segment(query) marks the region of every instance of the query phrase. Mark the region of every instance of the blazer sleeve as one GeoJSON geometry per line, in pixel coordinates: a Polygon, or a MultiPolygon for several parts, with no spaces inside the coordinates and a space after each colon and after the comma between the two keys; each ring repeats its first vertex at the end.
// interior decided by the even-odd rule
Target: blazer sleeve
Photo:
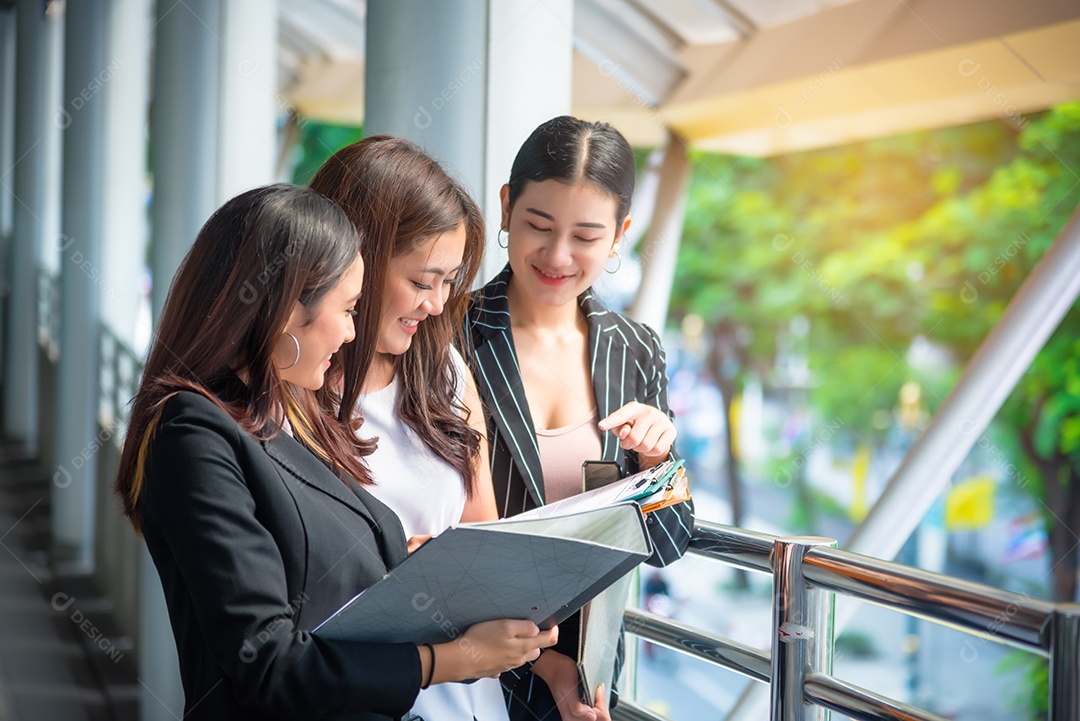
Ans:
{"type": "Polygon", "coordinates": [[[271,718],[315,718],[336,713],[366,711],[397,717],[409,711],[421,684],[419,655],[414,645],[326,641],[294,627],[286,585],[286,574],[277,541],[257,518],[255,500],[247,485],[259,480],[245,477],[241,462],[242,430],[223,412],[188,406],[177,414],[164,418],[154,437],[150,462],[153,473],[142,495],[140,511],[145,535],[155,534],[164,541],[171,556],[166,572],[178,574],[191,605],[202,643],[212,659],[233,684],[237,704],[271,718]]]}
{"type": "MultiPolygon", "coordinates": [[[[646,525],[654,547],[654,553],[646,562],[650,566],[664,567],[681,558],[689,546],[693,531],[694,517],[694,508],[692,500],[646,514],[646,525]]],[[[646,367],[645,395],[641,402],[659,408],[673,420],[674,415],[670,408],[667,389],[666,355],[658,336],[651,328],[643,325],[648,335],[650,361],[646,367]]],[[[674,445],[670,456],[678,458],[674,445]]]]}

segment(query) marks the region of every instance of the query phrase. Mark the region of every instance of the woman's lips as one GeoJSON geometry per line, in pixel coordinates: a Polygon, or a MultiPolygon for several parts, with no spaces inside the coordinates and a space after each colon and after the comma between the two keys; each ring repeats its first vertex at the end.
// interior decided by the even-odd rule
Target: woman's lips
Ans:
{"type": "Polygon", "coordinates": [[[551,273],[543,270],[534,265],[532,267],[538,279],[543,283],[547,285],[557,286],[565,283],[574,276],[551,273]]]}

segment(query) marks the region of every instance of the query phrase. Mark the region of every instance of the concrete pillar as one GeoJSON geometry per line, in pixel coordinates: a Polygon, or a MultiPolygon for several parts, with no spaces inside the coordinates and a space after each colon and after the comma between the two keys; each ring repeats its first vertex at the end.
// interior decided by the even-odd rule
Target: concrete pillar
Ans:
{"type": "MultiPolygon", "coordinates": [[[[64,111],[68,99],[64,94],[64,39],[65,35],[64,10],[66,3],[50,3],[47,13],[43,45],[44,49],[45,119],[40,131],[41,143],[44,150],[44,174],[41,243],[39,247],[39,265],[54,278],[58,278],[60,267],[60,247],[63,242],[61,235],[63,152],[63,134],[69,120],[64,111]]],[[[58,340],[58,325],[54,316],[52,325],[53,341],[58,340]]],[[[42,431],[51,432],[51,426],[43,426],[42,431]]]]}
{"type": "Polygon", "coordinates": [[[276,0],[223,0],[219,143],[217,191],[219,204],[243,191],[273,182],[277,157],[276,118],[288,102],[276,89],[278,16],[276,0]]]}
{"type": "MultiPolygon", "coordinates": [[[[678,136],[669,130],[669,137],[660,170],[655,204],[640,253],[642,264],[642,281],[628,314],[637,321],[647,324],[658,332],[662,332],[665,324],[683,225],[692,167],[687,156],[687,144],[678,136]]],[[[630,252],[626,246],[621,252],[630,252]]]]}
{"type": "MultiPolygon", "coordinates": [[[[110,0],[108,7],[105,58],[106,66],[114,69],[103,89],[103,178],[101,259],[104,279],[101,301],[101,319],[120,340],[141,354],[143,348],[135,348],[136,330],[142,294],[148,227],[147,207],[148,191],[147,156],[151,32],[154,11],[152,0],[110,0]]],[[[149,328],[143,330],[142,337],[149,337],[149,328]]]]}
{"type": "Polygon", "coordinates": [[[573,0],[550,0],[541,3],[534,0],[488,0],[488,39],[487,92],[485,101],[486,129],[484,143],[484,178],[477,197],[487,222],[488,238],[483,267],[478,280],[482,284],[499,272],[507,261],[507,251],[497,246],[496,238],[501,220],[499,190],[508,180],[513,159],[521,145],[536,126],[548,119],[572,112],[573,0]]]}
{"type": "MultiPolygon", "coordinates": [[[[15,94],[15,32],[16,18],[14,10],[0,10],[0,298],[6,303],[10,293],[10,254],[12,243],[13,219],[12,173],[14,162],[15,94]]],[[[5,314],[0,313],[0,374],[3,374],[7,325],[5,314]]]]}
{"type": "MultiPolygon", "coordinates": [[[[0,10],[0,184],[0,235],[0,266],[6,270],[8,245],[12,229],[13,198],[10,191],[12,180],[11,173],[15,159],[14,152],[15,108],[15,76],[16,16],[14,10],[0,10]]],[[[7,289],[3,288],[3,295],[7,294],[7,289]]]]}
{"type": "Polygon", "coordinates": [[[184,695],[179,673],[179,662],[161,581],[145,543],[139,542],[139,564],[140,568],[138,650],[140,690],[140,721],[175,721],[184,717],[184,695]]]}
{"type": "MultiPolygon", "coordinates": [[[[151,265],[152,279],[152,316],[157,323],[173,276],[201,226],[218,206],[218,147],[222,37],[222,4],[217,0],[185,0],[183,4],[156,3],[153,116],[151,121],[154,197],[152,212],[151,265]]],[[[183,714],[183,698],[174,643],[158,575],[144,546],[141,555],[140,590],[139,671],[142,686],[140,714],[141,721],[173,721],[183,714]]]]}
{"type": "Polygon", "coordinates": [[[506,255],[494,243],[499,221],[498,188],[506,181],[514,154],[532,129],[542,121],[570,110],[572,47],[572,0],[538,3],[528,0],[451,0],[434,4],[417,0],[373,0],[368,3],[366,24],[365,135],[388,133],[412,138],[460,178],[480,204],[488,223],[489,251],[480,280],[486,280],[505,263],[506,255]]]}
{"type": "Polygon", "coordinates": [[[487,0],[451,0],[447,2],[431,3],[424,0],[372,0],[367,6],[365,76],[365,135],[388,134],[408,137],[416,142],[458,174],[474,194],[482,188],[487,52],[487,0]]]}
{"type": "Polygon", "coordinates": [[[66,5],[63,104],[60,109],[63,130],[62,217],[59,248],[61,296],[60,339],[54,432],[56,455],[60,464],[53,478],[51,523],[55,557],[87,573],[93,569],[93,532],[96,468],[93,458],[98,450],[96,419],[99,309],[104,279],[101,262],[102,154],[103,106],[102,89],[115,71],[105,60],[106,0],[84,0],[66,5]]]}
{"type": "Polygon", "coordinates": [[[18,0],[16,14],[17,37],[16,52],[15,125],[14,168],[4,175],[4,184],[13,192],[13,242],[10,271],[11,285],[8,307],[7,347],[8,351],[4,387],[4,432],[7,437],[22,444],[30,451],[35,451],[37,444],[37,296],[37,268],[44,211],[44,152],[41,133],[45,121],[45,70],[44,49],[46,24],[40,0],[18,0]]]}
{"type": "Polygon", "coordinates": [[[152,299],[153,317],[158,318],[174,274],[201,226],[217,207],[218,128],[222,6],[219,0],[187,0],[182,4],[157,3],[153,115],[151,125],[154,195],[152,215],[151,265],[153,281],[152,299]]]}

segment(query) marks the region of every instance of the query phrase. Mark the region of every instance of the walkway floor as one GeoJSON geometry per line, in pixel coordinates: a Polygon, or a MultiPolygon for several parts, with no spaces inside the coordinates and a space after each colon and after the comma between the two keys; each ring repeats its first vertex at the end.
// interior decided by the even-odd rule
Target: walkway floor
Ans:
{"type": "Polygon", "coordinates": [[[0,721],[133,721],[136,717],[137,686],[130,640],[115,635],[109,602],[95,591],[90,577],[58,573],[48,553],[50,473],[31,458],[27,458],[7,444],[0,444],[0,721]]]}

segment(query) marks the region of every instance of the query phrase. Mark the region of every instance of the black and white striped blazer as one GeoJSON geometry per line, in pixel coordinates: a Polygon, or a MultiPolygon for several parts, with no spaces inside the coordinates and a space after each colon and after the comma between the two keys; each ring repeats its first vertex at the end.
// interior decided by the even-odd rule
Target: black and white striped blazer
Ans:
{"type": "MultiPolygon", "coordinates": [[[[513,341],[506,291],[512,272],[509,266],[473,296],[466,323],[472,351],[467,354],[485,405],[491,451],[491,465],[495,494],[500,517],[512,516],[545,503],[543,477],[535,429],[527,403],[513,341]]],[[[579,304],[588,324],[590,371],[600,419],[633,400],[656,407],[672,416],[668,403],[665,354],[655,331],[605,308],[589,289],[579,296],[579,304]]],[[[688,547],[693,527],[693,505],[689,502],[648,514],[647,524],[655,551],[647,563],[662,567],[681,557],[688,547]]],[[[602,432],[602,460],[617,461],[627,474],[638,470],[636,454],[626,454],[613,432],[602,432]]]]}

